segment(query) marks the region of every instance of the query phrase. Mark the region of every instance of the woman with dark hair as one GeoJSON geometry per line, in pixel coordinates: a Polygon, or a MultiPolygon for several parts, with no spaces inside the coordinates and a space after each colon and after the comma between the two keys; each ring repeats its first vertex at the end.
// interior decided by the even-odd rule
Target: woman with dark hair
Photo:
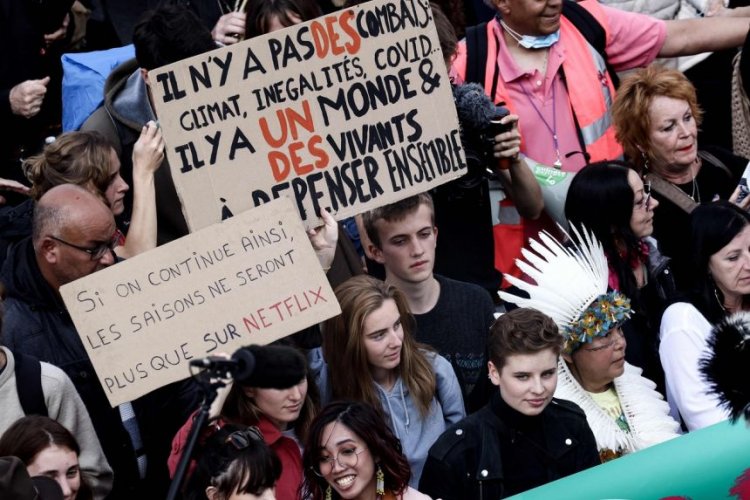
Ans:
{"type": "MultiPolygon", "coordinates": [[[[253,345],[245,348],[254,356],[255,365],[252,375],[246,379],[234,383],[229,390],[223,405],[219,402],[220,411],[217,419],[207,433],[228,423],[243,426],[258,426],[265,442],[276,452],[281,461],[282,471],[277,487],[279,499],[298,499],[298,491],[303,479],[301,448],[306,439],[310,425],[317,411],[317,396],[314,383],[309,391],[307,363],[304,356],[295,348],[281,345],[253,345]]],[[[192,417],[183,426],[173,440],[169,464],[170,471],[173,476],[192,427],[192,417]]]]}
{"type": "Polygon", "coordinates": [[[234,426],[230,424],[223,427],[210,437],[202,448],[197,465],[187,484],[185,500],[272,500],[276,498],[275,485],[281,474],[282,468],[280,460],[274,451],[269,448],[257,427],[234,426]]]}
{"type": "Polygon", "coordinates": [[[638,174],[624,163],[615,160],[590,164],[577,173],[571,182],[565,204],[565,215],[571,224],[589,229],[600,242],[606,255],[609,272],[608,284],[611,289],[619,291],[631,299],[633,315],[623,328],[627,342],[626,358],[628,362],[643,369],[646,377],[656,382],[662,391],[664,377],[658,357],[658,333],[661,317],[668,300],[675,294],[675,286],[669,266],[669,259],[662,256],[658,250],[656,241],[651,236],[653,229],[654,210],[659,206],[659,202],[651,196],[651,185],[643,182],[638,174]]]}
{"type": "Polygon", "coordinates": [[[47,417],[34,415],[21,418],[9,427],[0,438],[0,456],[16,456],[25,464],[30,476],[47,476],[56,481],[61,487],[65,500],[88,500],[93,498],[90,490],[82,479],[78,459],[80,448],[72,434],[58,422],[47,417]]]}
{"type": "Polygon", "coordinates": [[[708,385],[699,372],[699,360],[707,348],[707,340],[714,326],[730,314],[750,310],[750,214],[730,202],[720,201],[709,205],[701,205],[694,210],[691,216],[691,244],[688,251],[692,260],[693,282],[688,301],[674,303],[664,312],[660,332],[661,342],[659,352],[666,377],[667,397],[674,414],[678,413],[688,430],[695,430],[728,419],[728,413],[721,407],[717,396],[709,394],[708,385]]]}
{"type": "Polygon", "coordinates": [[[372,406],[361,402],[339,401],[327,405],[314,420],[306,445],[303,460],[305,471],[304,496],[313,500],[356,499],[424,500],[429,498],[408,486],[411,471],[406,457],[402,454],[400,442],[384,422],[379,412],[372,406]]]}
{"type": "Polygon", "coordinates": [[[323,15],[322,11],[317,2],[308,0],[249,0],[246,7],[246,21],[245,40],[314,19],[323,15]]]}
{"type": "Polygon", "coordinates": [[[403,293],[395,287],[370,276],[363,275],[351,278],[336,288],[335,293],[343,313],[326,321],[323,330],[323,355],[328,367],[320,370],[318,382],[324,401],[342,399],[362,401],[381,409],[392,430],[401,443],[412,470],[411,486],[417,486],[429,448],[447,426],[463,418],[465,413],[460,386],[451,364],[443,357],[413,340],[415,323],[403,293]]]}

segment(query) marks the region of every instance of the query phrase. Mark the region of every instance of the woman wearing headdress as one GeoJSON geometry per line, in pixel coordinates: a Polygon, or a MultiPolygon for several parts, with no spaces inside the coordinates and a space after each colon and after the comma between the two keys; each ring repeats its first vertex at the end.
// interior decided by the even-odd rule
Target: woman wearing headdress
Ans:
{"type": "Polygon", "coordinates": [[[655,384],[641,375],[641,370],[625,361],[626,342],[620,326],[631,316],[630,300],[618,291],[608,292],[608,271],[607,260],[600,243],[584,229],[580,233],[573,227],[578,243],[565,247],[546,233],[540,233],[539,240],[530,240],[531,251],[524,249],[523,256],[528,262],[518,261],[519,267],[535,281],[535,285],[513,278],[510,282],[530,294],[528,299],[501,292],[502,299],[525,307],[532,307],[552,317],[565,337],[563,353],[558,365],[558,383],[555,397],[572,401],[582,408],[595,437],[602,462],[663,442],[679,435],[679,424],[669,416],[669,407],[655,388],[655,384]]]}
{"type": "Polygon", "coordinates": [[[630,299],[633,315],[623,328],[627,342],[626,361],[643,369],[645,376],[657,383],[660,392],[664,393],[664,375],[658,356],[658,334],[661,317],[676,289],[669,264],[670,259],[660,254],[656,240],[652,238],[654,213],[659,204],[652,196],[650,183],[644,183],[639,175],[624,163],[617,161],[603,161],[588,165],[578,172],[571,182],[565,201],[565,215],[572,224],[588,228],[601,244],[607,258],[609,270],[609,285],[611,289],[619,291],[630,299]]]}

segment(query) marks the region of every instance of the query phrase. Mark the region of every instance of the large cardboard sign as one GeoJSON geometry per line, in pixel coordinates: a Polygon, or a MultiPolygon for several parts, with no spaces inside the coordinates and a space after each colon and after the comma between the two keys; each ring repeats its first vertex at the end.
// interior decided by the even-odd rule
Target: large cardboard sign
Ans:
{"type": "Polygon", "coordinates": [[[450,83],[427,0],[379,1],[359,5],[312,21],[201,55],[148,72],[154,103],[167,144],[172,174],[191,232],[280,196],[292,197],[307,228],[318,225],[319,208],[329,208],[337,220],[421,192],[464,174],[466,170],[450,83]]]}
{"type": "Polygon", "coordinates": [[[223,351],[230,353],[244,345],[265,344],[340,313],[339,306],[291,201],[283,198],[200,231],[61,287],[60,291],[111,404],[116,405],[188,376],[190,360],[223,351]]]}

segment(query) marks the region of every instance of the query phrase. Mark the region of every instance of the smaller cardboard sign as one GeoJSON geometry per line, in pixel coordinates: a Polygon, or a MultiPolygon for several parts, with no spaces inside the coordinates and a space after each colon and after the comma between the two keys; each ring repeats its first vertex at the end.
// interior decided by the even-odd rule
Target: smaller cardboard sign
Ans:
{"type": "Polygon", "coordinates": [[[189,361],[219,352],[232,352],[245,345],[267,343],[322,321],[340,313],[339,305],[313,250],[296,210],[289,199],[282,198],[61,287],[60,291],[109,400],[113,406],[136,398],[162,386],[189,376],[189,361]]]}

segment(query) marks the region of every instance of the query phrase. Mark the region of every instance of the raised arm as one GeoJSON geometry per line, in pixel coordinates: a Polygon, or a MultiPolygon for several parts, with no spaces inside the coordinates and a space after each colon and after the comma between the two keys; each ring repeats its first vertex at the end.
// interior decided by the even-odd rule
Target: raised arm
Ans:
{"type": "Polygon", "coordinates": [[[665,42],[659,53],[659,57],[669,57],[690,55],[736,47],[741,47],[750,28],[750,17],[736,17],[742,14],[747,14],[747,9],[726,9],[730,11],[737,10],[738,12],[731,12],[713,17],[666,21],[667,34],[665,42]]]}
{"type": "Polygon", "coordinates": [[[154,174],[163,162],[164,156],[164,140],[161,131],[156,123],[150,121],[143,128],[140,136],[133,149],[133,208],[131,221],[124,245],[116,248],[116,252],[119,257],[128,258],[156,247],[157,237],[156,198],[154,179],[154,174]]]}

